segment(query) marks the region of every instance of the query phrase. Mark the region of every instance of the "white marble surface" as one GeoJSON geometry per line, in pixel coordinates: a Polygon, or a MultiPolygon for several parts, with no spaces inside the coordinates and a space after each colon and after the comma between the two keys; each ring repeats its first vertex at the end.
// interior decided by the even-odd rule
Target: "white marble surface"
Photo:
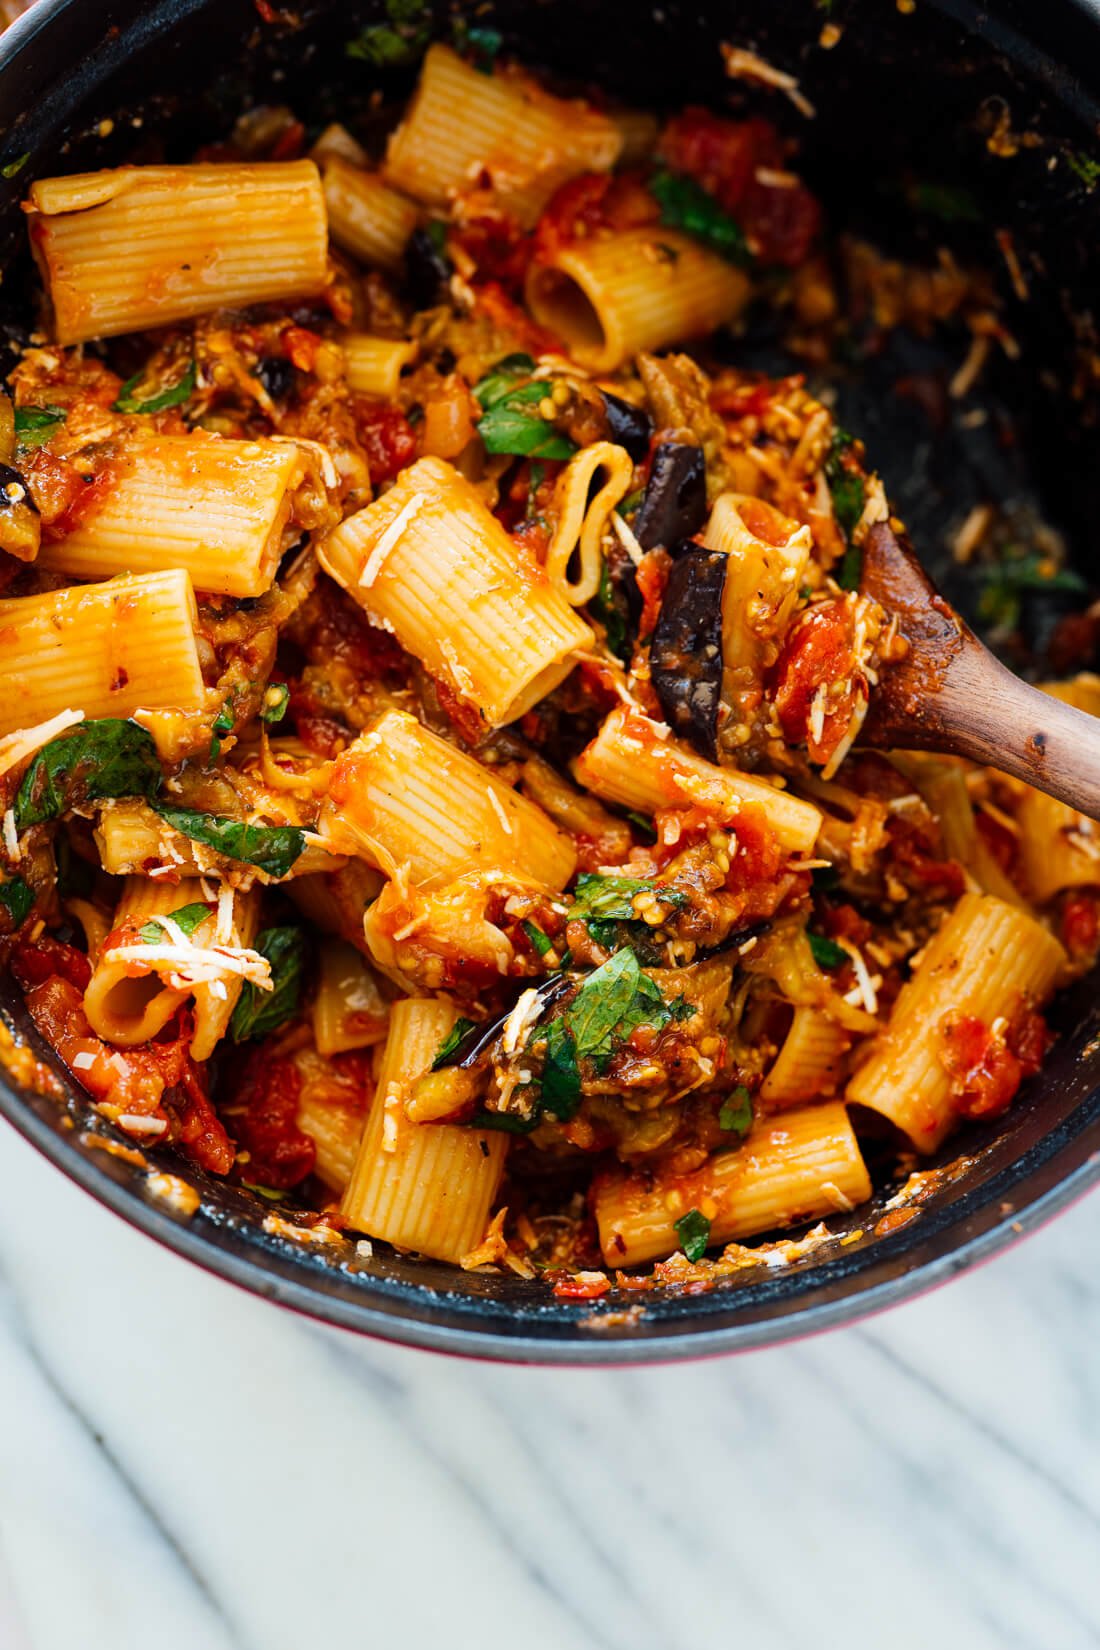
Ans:
{"type": "Polygon", "coordinates": [[[317,1643],[347,1650],[712,1650],[832,1650],[1080,1650],[1100,1644],[1100,1198],[1094,1197],[981,1272],[870,1323],[796,1346],[691,1366],[604,1372],[493,1368],[364,1341],[282,1314],[158,1249],[75,1190],[0,1122],[0,1650],[298,1650],[317,1643]]]}

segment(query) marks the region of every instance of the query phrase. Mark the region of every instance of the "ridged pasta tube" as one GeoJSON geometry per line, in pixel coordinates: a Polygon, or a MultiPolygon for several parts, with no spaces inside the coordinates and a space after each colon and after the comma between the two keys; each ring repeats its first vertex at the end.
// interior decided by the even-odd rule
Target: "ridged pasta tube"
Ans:
{"type": "Polygon", "coordinates": [[[349,163],[346,159],[330,154],[322,161],[323,189],[330,233],[334,242],[362,262],[393,273],[401,270],[406,244],[421,216],[417,204],[387,186],[379,175],[349,163]]]}
{"type": "Polygon", "coordinates": [[[593,645],[592,631],[574,611],[529,552],[517,546],[486,507],[475,488],[444,460],[428,457],[409,467],[385,495],[345,521],[317,547],[320,564],[376,621],[391,629],[403,646],[462,697],[477,707],[491,727],[501,726],[520,717],[566,677],[577,653],[593,645]]]}

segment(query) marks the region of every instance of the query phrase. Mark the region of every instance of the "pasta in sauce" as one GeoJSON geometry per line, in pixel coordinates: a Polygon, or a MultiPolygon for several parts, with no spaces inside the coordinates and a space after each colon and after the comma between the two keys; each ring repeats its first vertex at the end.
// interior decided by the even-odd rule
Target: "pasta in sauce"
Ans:
{"type": "MultiPolygon", "coordinates": [[[[0,946],[40,1034],[117,1129],[345,1230],[447,1262],[542,1272],[564,1296],[602,1293],[609,1269],[686,1256],[857,1207],[872,1195],[865,1146],[931,1154],[961,1121],[1002,1112],[1049,1046],[1043,1006],[1098,950],[1100,859],[1091,822],[1019,784],[948,758],[862,753],[859,730],[878,679],[907,648],[895,619],[858,590],[861,543],[891,508],[863,448],[796,372],[776,379],[737,365],[740,318],[766,298],[809,330],[835,313],[817,205],[773,125],[689,110],[665,120],[553,94],[517,66],[484,67],[437,43],[379,155],[335,125],[308,143],[289,111],[258,111],[193,161],[37,180],[24,203],[48,309],[47,341],[25,347],[0,406],[0,649],[8,691],[0,711],[0,946]]],[[[1052,689],[1100,712],[1100,682],[1084,678],[1052,689]]]]}

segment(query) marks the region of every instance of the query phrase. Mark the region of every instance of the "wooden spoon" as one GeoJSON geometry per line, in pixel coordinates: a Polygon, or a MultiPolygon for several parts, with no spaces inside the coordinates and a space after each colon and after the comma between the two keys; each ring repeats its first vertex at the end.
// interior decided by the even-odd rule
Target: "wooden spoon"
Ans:
{"type": "Polygon", "coordinates": [[[1063,801],[1090,818],[1100,819],[1100,721],[1030,686],[1002,665],[936,590],[905,541],[884,522],[873,527],[865,542],[861,590],[897,617],[910,649],[904,660],[883,667],[860,736],[860,743],[880,748],[917,749],[959,755],[1003,771],[1063,801]]]}

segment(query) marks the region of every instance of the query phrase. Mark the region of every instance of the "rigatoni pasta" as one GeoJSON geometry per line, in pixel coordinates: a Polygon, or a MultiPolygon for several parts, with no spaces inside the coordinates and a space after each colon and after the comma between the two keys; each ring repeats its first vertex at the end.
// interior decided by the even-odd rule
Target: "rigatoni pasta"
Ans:
{"type": "Polygon", "coordinates": [[[191,580],[184,569],[134,576],[124,575],[107,582],[0,600],[0,663],[7,688],[0,710],[0,734],[45,721],[65,709],[78,709],[87,717],[126,717],[143,707],[176,706],[193,711],[202,707],[206,692],[196,637],[197,611],[191,580]]]}
{"type": "Polygon", "coordinates": [[[387,186],[381,177],[330,152],[322,161],[323,188],[330,235],[335,243],[366,264],[392,271],[400,271],[406,245],[420,218],[420,209],[417,204],[387,186]]]}
{"type": "Polygon", "coordinates": [[[322,565],[370,614],[395,632],[402,644],[457,693],[477,706],[492,727],[514,720],[556,687],[572,667],[576,653],[591,644],[591,633],[534,561],[508,537],[471,485],[447,462],[429,457],[416,462],[380,500],[343,522],[317,549],[322,565]]]}
{"type": "Polygon", "coordinates": [[[32,185],[28,202],[31,241],[51,300],[57,339],[62,345],[165,325],[220,307],[315,296],[324,290],[327,269],[326,217],[320,177],[312,161],[262,165],[148,166],[40,180],[32,185]]]}
{"type": "Polygon", "coordinates": [[[77,578],[98,579],[121,573],[154,573],[166,568],[185,568],[196,590],[237,597],[258,597],[270,588],[281,555],[286,548],[293,490],[302,479],[303,465],[299,449],[291,443],[227,441],[199,435],[150,437],[131,443],[120,457],[118,479],[100,506],[82,519],[73,532],[43,548],[40,565],[77,578]]]}

